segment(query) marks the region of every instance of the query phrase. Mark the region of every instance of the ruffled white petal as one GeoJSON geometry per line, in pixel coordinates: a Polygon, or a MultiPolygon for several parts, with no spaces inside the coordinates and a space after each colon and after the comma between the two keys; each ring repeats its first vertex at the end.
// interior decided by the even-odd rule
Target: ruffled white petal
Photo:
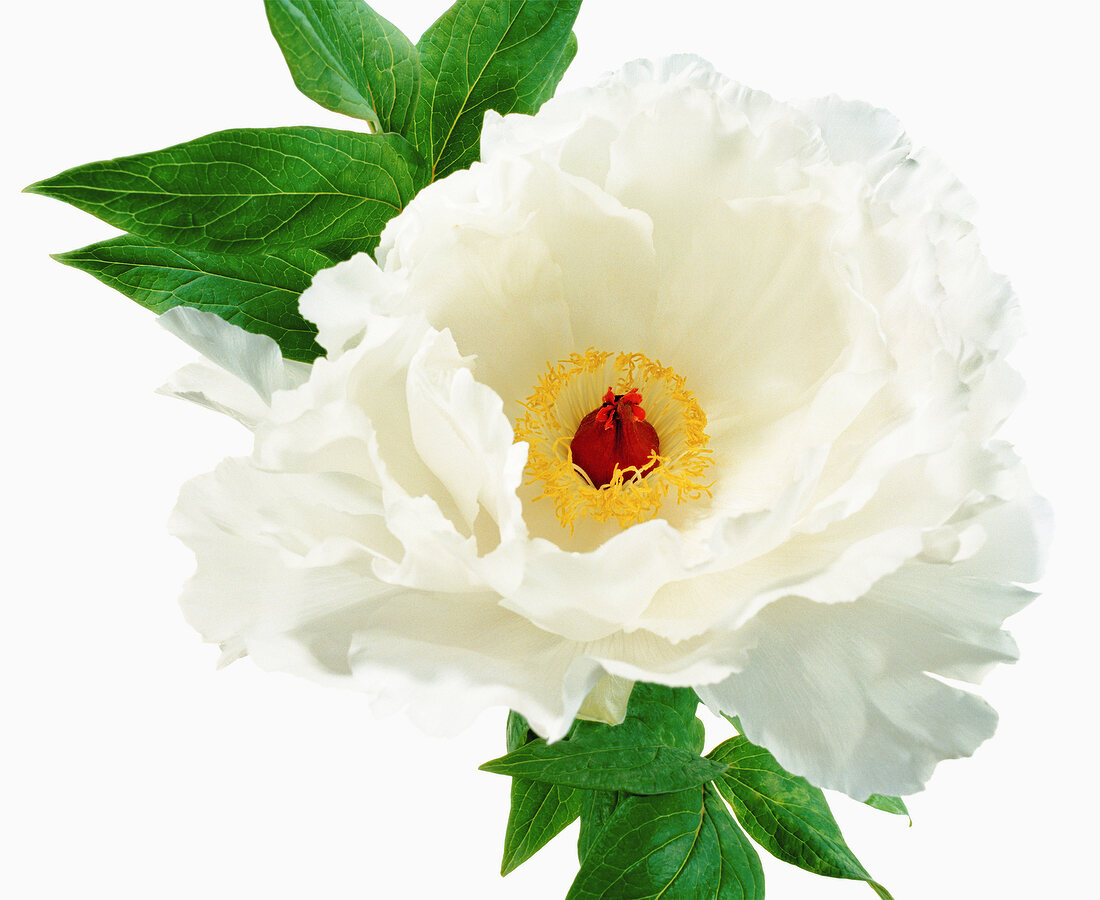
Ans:
{"type": "Polygon", "coordinates": [[[238,653],[256,636],[292,630],[301,622],[339,609],[373,590],[386,590],[386,586],[363,580],[375,558],[399,552],[399,547],[385,527],[380,498],[346,476],[264,472],[243,460],[229,459],[211,473],[185,484],[169,528],[195,552],[198,566],[180,601],[187,619],[207,640],[221,644],[229,654],[238,653]],[[339,573],[334,573],[331,562],[340,561],[339,573]]]}
{"type": "Polygon", "coordinates": [[[581,655],[577,646],[532,626],[528,620],[500,608],[492,595],[435,595],[423,594],[396,596],[391,603],[377,605],[356,631],[349,658],[356,680],[370,692],[384,694],[383,703],[390,708],[404,708],[427,729],[437,733],[453,732],[467,725],[487,707],[504,706],[521,712],[535,730],[555,740],[565,736],[583,700],[604,674],[596,662],[581,655]]]}
{"type": "MultiPolygon", "coordinates": [[[[433,184],[420,193],[415,204],[383,234],[378,255],[392,291],[403,291],[402,309],[422,311],[435,327],[450,331],[461,353],[474,356],[477,379],[493,388],[503,400],[506,413],[514,418],[545,367],[589,346],[633,350],[653,323],[656,271],[650,221],[644,213],[628,209],[592,185],[535,160],[505,159],[496,164],[480,165],[433,184]]],[[[369,302],[368,282],[364,279],[360,293],[369,302]]]]}
{"type": "Polygon", "coordinates": [[[270,404],[272,396],[277,390],[288,390],[298,386],[309,377],[310,366],[283,359],[277,343],[269,337],[251,333],[231,324],[215,314],[185,306],[176,306],[164,313],[159,319],[161,325],[201,353],[209,360],[247,384],[264,403],[270,404]]]}
{"type": "Polygon", "coordinates": [[[233,418],[249,429],[254,429],[267,415],[269,407],[248,384],[223,369],[200,363],[192,363],[179,369],[158,389],[158,393],[186,400],[233,418]]]}
{"type": "Polygon", "coordinates": [[[482,507],[499,527],[503,540],[514,540],[527,536],[516,491],[526,460],[526,446],[515,444],[511,425],[503,414],[501,398],[489,388],[475,381],[448,333],[434,333],[426,339],[408,365],[407,394],[412,440],[418,454],[448,490],[467,526],[472,529],[482,507]]]}
{"type": "Polygon", "coordinates": [[[697,689],[707,704],[740,716],[747,738],[767,747],[785,767],[820,786],[840,790],[862,800],[872,793],[906,795],[920,790],[940,760],[968,755],[995,730],[996,714],[983,700],[944,682],[941,678],[975,680],[992,664],[1015,660],[1015,645],[999,627],[1003,619],[1023,606],[1033,596],[1021,589],[978,580],[962,580],[942,567],[912,563],[878,583],[858,601],[830,608],[793,596],[772,603],[743,628],[739,639],[747,646],[739,673],[719,683],[697,689]]]}

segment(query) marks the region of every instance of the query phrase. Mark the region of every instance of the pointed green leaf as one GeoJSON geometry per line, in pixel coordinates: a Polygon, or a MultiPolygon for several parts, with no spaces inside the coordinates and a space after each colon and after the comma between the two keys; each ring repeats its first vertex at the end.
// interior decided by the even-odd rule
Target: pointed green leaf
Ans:
{"type": "Polygon", "coordinates": [[[506,875],[528,859],[579,816],[585,791],[579,789],[518,778],[512,781],[510,810],[505,837],[501,874],[506,875]]]}
{"type": "Polygon", "coordinates": [[[419,88],[419,66],[416,49],[401,31],[360,0],[264,0],[270,28],[282,51],[296,85],[305,95],[327,109],[367,121],[374,131],[406,133],[411,123],[419,88]]]}
{"type": "Polygon", "coordinates": [[[866,881],[883,897],[890,896],[870,876],[848,847],[821,791],[802,778],[785,771],[767,750],[751,743],[742,736],[736,736],[715,747],[707,756],[730,767],[714,784],[735,812],[738,820],[750,837],[779,859],[820,875],[866,881]]]}
{"type": "Polygon", "coordinates": [[[575,737],[601,741],[605,743],[618,745],[624,743],[628,734],[635,743],[662,744],[683,749],[698,754],[703,750],[705,734],[703,724],[696,716],[699,700],[691,688],[676,688],[644,682],[636,682],[631,693],[624,722],[616,726],[587,721],[578,722],[575,726],[575,737]]]}
{"type": "Polygon", "coordinates": [[[376,242],[386,222],[409,202],[426,180],[425,162],[406,140],[396,135],[375,135],[316,128],[298,127],[275,129],[238,129],[220,132],[162,150],[79,166],[26,188],[30,191],[63,200],[117,227],[163,244],[210,251],[249,254],[287,246],[318,248],[341,241],[376,242]]]}
{"type": "MultiPolygon", "coordinates": [[[[544,83],[543,91],[532,100],[531,104],[534,108],[532,112],[536,111],[544,103],[553,97],[557,87],[569,66],[576,56],[578,49],[578,42],[575,32],[570,32],[560,55],[549,71],[544,83]]],[[[520,112],[520,110],[513,109],[512,112],[520,112]]]]}
{"type": "Polygon", "coordinates": [[[722,804],[706,789],[696,788],[682,792],[649,796],[629,796],[622,801],[593,842],[567,896],[567,900],[657,900],[697,900],[702,897],[717,900],[763,900],[763,875],[757,855],[722,804]]]}
{"type": "Polygon", "coordinates": [[[479,158],[479,138],[485,112],[491,108],[499,113],[534,113],[552,93],[577,49],[571,31],[581,0],[490,0],[459,0],[425,32],[417,44],[421,65],[421,88],[413,122],[413,141],[431,167],[433,180],[470,165],[479,158]]]}
{"type": "Polygon", "coordinates": [[[704,794],[706,816],[716,832],[722,857],[721,882],[714,896],[764,900],[764,875],[759,857],[751,842],[735,821],[712,785],[707,785],[704,794]]]}
{"type": "MultiPolygon", "coordinates": [[[[501,874],[506,875],[528,859],[579,816],[585,792],[571,788],[513,777],[509,816],[506,828],[501,874]]],[[[525,718],[510,710],[506,728],[506,742],[508,750],[512,751],[538,738],[530,729],[525,718]]]]}
{"type": "Polygon", "coordinates": [[[316,342],[316,327],[299,315],[297,299],[319,269],[332,265],[334,260],[314,250],[288,248],[250,256],[214,253],[160,245],[135,235],[125,235],[65,253],[56,254],[54,259],[89,273],[157,314],[180,304],[210,311],[251,332],[269,336],[277,341],[285,357],[309,363],[324,352],[316,342]]]}
{"type": "Polygon", "coordinates": [[[699,698],[689,689],[639,683],[634,686],[623,723],[614,726],[586,721],[576,721],[567,740],[549,744],[541,740],[533,741],[481,766],[485,771],[572,787],[643,794],[677,791],[705,783],[722,773],[722,765],[698,756],[702,746],[702,724],[695,716],[699,698]]]}
{"type": "Polygon", "coordinates": [[[908,817],[910,826],[912,825],[912,819],[902,798],[877,794],[872,794],[865,802],[868,806],[897,815],[902,815],[908,817]]]}
{"type": "Polygon", "coordinates": [[[578,839],[578,855],[582,864],[594,842],[614,812],[623,796],[616,792],[604,791],[586,791],[583,795],[580,817],[581,821],[578,839]]]}
{"type": "Polygon", "coordinates": [[[724,765],[679,748],[653,744],[643,745],[611,746],[595,744],[579,736],[574,740],[547,744],[541,740],[532,742],[504,756],[483,764],[480,768],[484,771],[572,787],[602,790],[616,790],[639,794],[652,794],[678,791],[709,782],[723,773],[724,765]]]}

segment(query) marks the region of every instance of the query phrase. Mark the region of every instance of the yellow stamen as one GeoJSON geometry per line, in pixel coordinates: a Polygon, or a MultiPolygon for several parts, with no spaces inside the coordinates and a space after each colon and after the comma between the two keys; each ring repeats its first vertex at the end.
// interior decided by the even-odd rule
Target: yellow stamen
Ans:
{"type": "Polygon", "coordinates": [[[708,495],[711,485],[702,481],[710,462],[706,418],[682,376],[639,353],[614,353],[590,349],[553,365],[549,364],[531,396],[522,404],[526,411],[516,423],[516,439],[530,443],[527,471],[527,484],[541,483],[542,491],[535,499],[552,498],[560,524],[573,530],[578,519],[587,516],[598,522],[614,519],[624,528],[655,516],[666,497],[674,491],[678,503],[708,495]],[[581,468],[573,464],[569,446],[582,417],[600,406],[609,384],[617,394],[637,388],[645,399],[646,419],[660,435],[660,454],[654,454],[660,465],[641,476],[637,467],[616,468],[611,483],[597,489],[581,468]]]}

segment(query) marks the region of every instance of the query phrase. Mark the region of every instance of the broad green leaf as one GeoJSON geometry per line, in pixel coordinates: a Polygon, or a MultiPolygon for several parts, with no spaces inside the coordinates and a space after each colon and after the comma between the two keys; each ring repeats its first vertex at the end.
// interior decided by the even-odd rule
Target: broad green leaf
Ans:
{"type": "Polygon", "coordinates": [[[512,784],[510,809],[505,838],[501,874],[506,875],[528,859],[577,818],[580,814],[585,791],[579,789],[514,777],[512,784]]]}
{"type": "Polygon", "coordinates": [[[722,743],[708,754],[709,758],[726,764],[729,768],[714,784],[735,812],[738,820],[750,837],[779,859],[820,875],[866,881],[884,898],[890,896],[870,876],[848,847],[821,791],[802,778],[785,771],[767,750],[751,743],[741,735],[722,743]]]}
{"type": "Polygon", "coordinates": [[[707,785],[704,790],[705,811],[709,824],[715,828],[722,857],[722,881],[715,896],[725,896],[764,899],[764,875],[759,857],[751,842],[736,822],[712,785],[707,785]]]}
{"type": "Polygon", "coordinates": [[[314,250],[288,248],[250,256],[214,253],[160,245],[135,235],[125,235],[55,256],[58,261],[85,271],[157,314],[181,304],[213,312],[248,331],[275,338],[285,357],[309,363],[324,352],[315,340],[317,328],[298,313],[298,298],[319,269],[332,265],[334,260],[314,250]]]}
{"type": "Polygon", "coordinates": [[[158,151],[82,165],[30,186],[26,190],[63,200],[119,228],[164,244],[207,251],[250,254],[281,247],[323,247],[342,241],[376,242],[386,222],[403,208],[426,182],[427,172],[423,160],[407,141],[396,135],[374,135],[317,128],[297,127],[274,129],[239,129],[220,132],[158,151]]]}
{"type": "Polygon", "coordinates": [[[419,66],[416,49],[401,31],[360,0],[264,0],[270,28],[282,51],[296,85],[305,95],[327,109],[366,121],[374,131],[406,133],[411,123],[419,88],[419,66]]]}
{"type": "Polygon", "coordinates": [[[643,794],[677,791],[705,783],[722,773],[722,765],[698,756],[703,741],[702,724],[695,716],[699,698],[690,689],[638,683],[633,688],[624,722],[614,726],[586,721],[577,721],[566,740],[547,745],[543,740],[533,741],[481,766],[485,771],[572,787],[643,794]]]}
{"type": "Polygon", "coordinates": [[[902,798],[877,794],[872,794],[865,802],[868,806],[897,815],[902,815],[908,817],[910,826],[912,825],[912,819],[902,798]]]}
{"type": "Polygon", "coordinates": [[[581,819],[578,840],[578,855],[582,864],[595,840],[616,809],[623,796],[615,792],[592,790],[584,792],[580,814],[581,819]]]}
{"type": "Polygon", "coordinates": [[[676,688],[644,682],[636,682],[631,693],[623,724],[615,726],[592,722],[577,722],[575,729],[576,738],[592,738],[602,734],[602,740],[620,742],[627,733],[634,735],[636,742],[656,743],[679,748],[698,754],[702,752],[705,738],[703,724],[696,716],[699,700],[691,688],[676,688]]]}
{"type": "Polygon", "coordinates": [[[706,789],[699,787],[681,792],[651,796],[629,796],[622,801],[590,846],[566,900],[647,900],[651,898],[665,900],[763,900],[763,876],[757,855],[722,804],[706,789]]]}
{"type": "Polygon", "coordinates": [[[326,242],[316,248],[321,252],[337,261],[346,260],[359,253],[365,253],[372,254],[379,242],[380,235],[371,235],[364,238],[326,242]]]}
{"type": "MultiPolygon", "coordinates": [[[[529,858],[578,817],[586,791],[518,778],[513,778],[509,816],[506,828],[501,874],[506,875],[529,858]]],[[[512,751],[537,738],[525,719],[518,713],[510,710],[506,728],[507,750],[512,751]]]]}
{"type": "Polygon", "coordinates": [[[534,113],[552,93],[576,51],[576,39],[570,34],[581,0],[459,0],[424,33],[417,45],[421,66],[421,87],[413,122],[413,141],[431,167],[433,180],[470,165],[479,158],[479,138],[485,112],[490,109],[500,113],[534,113]]]}
{"type": "Polygon", "coordinates": [[[578,788],[623,791],[636,794],[652,794],[679,791],[711,781],[724,771],[723,765],[677,747],[650,744],[617,746],[593,742],[579,735],[576,739],[548,744],[538,739],[504,756],[483,764],[480,768],[484,771],[578,788]]]}
{"type": "MultiPolygon", "coordinates": [[[[557,87],[569,66],[576,56],[578,49],[578,42],[575,32],[570,32],[560,55],[554,65],[550,70],[544,84],[543,92],[535,97],[532,102],[535,112],[544,103],[553,97],[557,87]]],[[[516,113],[520,110],[511,110],[516,113]]]]}

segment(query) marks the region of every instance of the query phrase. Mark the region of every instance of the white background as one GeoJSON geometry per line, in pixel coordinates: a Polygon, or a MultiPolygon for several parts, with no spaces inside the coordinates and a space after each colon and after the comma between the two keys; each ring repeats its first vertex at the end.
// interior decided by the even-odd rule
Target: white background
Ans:
{"type": "MultiPolygon", "coordinates": [[[[362,698],[259,672],[246,660],[216,673],[215,654],[182,621],[174,600],[193,563],[162,527],[181,481],[248,447],[245,433],[221,417],[152,394],[171,370],[192,358],[144,310],[87,276],[46,257],[107,237],[111,229],[61,203],[17,192],[24,185],[80,163],[159,148],[227,127],[316,124],[355,129],[354,122],[318,108],[295,91],[257,0],[193,0],[187,3],[17,3],[7,16],[4,55],[2,397],[3,582],[0,843],[0,894],[21,900],[109,895],[114,898],[563,898],[575,870],[574,828],[504,881],[497,874],[509,782],[475,768],[502,751],[503,711],[492,712],[455,740],[426,739],[401,718],[377,719],[362,698]]],[[[1025,308],[1029,336],[1014,356],[1030,383],[1029,396],[1007,429],[1057,510],[1058,528],[1043,597],[1011,622],[1023,660],[990,676],[983,690],[1002,713],[1001,731],[970,760],[943,763],[926,792],[909,800],[915,826],[837,796],[835,808],[853,849],[898,899],[1084,897],[1094,889],[1096,664],[1097,356],[1097,133],[1092,31],[1063,0],[1027,5],[972,2],[635,2],[588,1],[576,25],[581,49],[565,85],[582,85],[629,58],[693,50],[731,76],[783,98],[835,93],[891,108],[918,142],[937,149],[983,205],[978,224],[994,267],[1011,275],[1025,308]]],[[[864,885],[820,879],[766,860],[769,898],[868,898],[864,885]]],[[[441,8],[436,3],[377,0],[376,8],[415,38],[441,8]]]]}

